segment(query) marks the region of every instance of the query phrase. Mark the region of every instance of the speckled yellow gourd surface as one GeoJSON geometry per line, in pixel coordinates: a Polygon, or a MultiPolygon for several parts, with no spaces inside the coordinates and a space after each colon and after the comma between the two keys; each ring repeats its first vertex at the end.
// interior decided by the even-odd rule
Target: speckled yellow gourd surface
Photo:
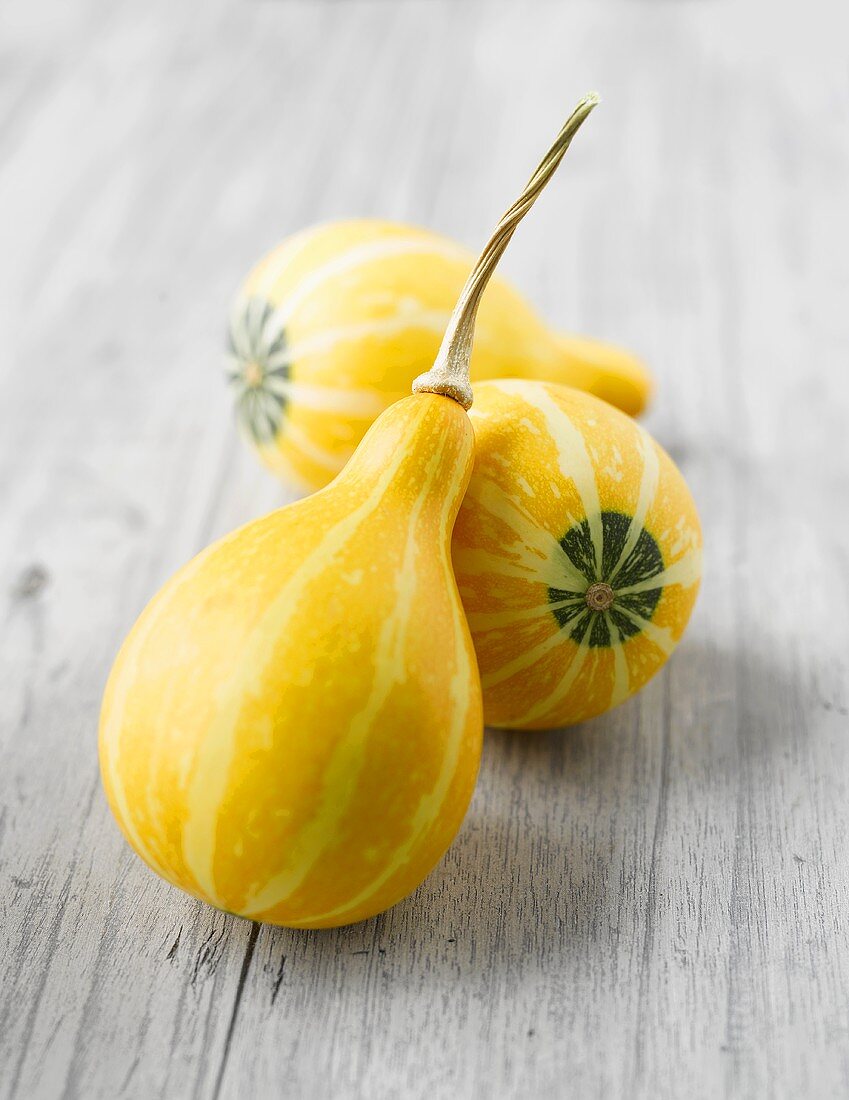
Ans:
{"type": "MultiPolygon", "coordinates": [[[[310,491],[322,487],[340,471],[374,418],[390,404],[408,393],[414,376],[432,365],[450,316],[474,260],[471,254],[447,238],[412,226],[374,220],[354,220],[311,228],[285,241],[253,269],[234,302],[229,329],[229,370],[240,426],[266,466],[285,481],[310,491]]],[[[602,342],[552,332],[524,297],[502,279],[492,278],[479,308],[471,367],[471,379],[518,377],[565,383],[590,391],[635,415],[643,409],[651,390],[651,377],[632,354],[602,342]]]]}
{"type": "Polygon", "coordinates": [[[701,531],[694,503],[680,472],[662,448],[634,421],[589,395],[563,387],[523,381],[496,381],[477,385],[471,415],[477,440],[474,472],[456,524],[453,541],[455,572],[474,639],[482,681],[486,721],[491,725],[521,728],[559,727],[593,717],[631,696],[662,666],[680,638],[692,611],[701,575],[701,531]]]}
{"type": "Polygon", "coordinates": [[[453,839],[469,803],[479,763],[482,723],[480,691],[473,650],[450,562],[450,532],[472,467],[473,435],[468,416],[455,401],[425,393],[397,403],[375,424],[341,477],[322,492],[249,524],[211,546],[178,572],[145,609],[120,651],[105,691],[100,732],[102,775],[111,807],[130,845],[161,876],[217,907],[256,919],[300,928],[350,924],[386,909],[419,885],[453,839]]]}

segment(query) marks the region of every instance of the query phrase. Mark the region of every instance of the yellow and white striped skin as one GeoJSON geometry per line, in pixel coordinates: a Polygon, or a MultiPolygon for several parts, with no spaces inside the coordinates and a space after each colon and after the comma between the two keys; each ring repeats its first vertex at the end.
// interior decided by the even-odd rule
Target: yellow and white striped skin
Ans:
{"type": "Polygon", "coordinates": [[[100,732],[101,772],[111,808],[132,848],[162,877],[216,907],[257,920],[307,929],[349,924],[382,912],[415,889],[440,859],[463,820],[476,780],[482,741],[482,706],[474,653],[450,563],[450,533],[472,467],[473,431],[462,406],[446,397],[424,394],[405,398],[377,421],[342,475],[325,490],[249,524],[206,549],[172,578],[142,613],[115,660],[103,701],[100,732]]]}
{"type": "MultiPolygon", "coordinates": [[[[409,392],[413,378],[433,363],[450,316],[474,260],[470,253],[446,238],[416,227],[374,220],[356,220],[314,227],[289,238],[262,260],[249,275],[234,304],[229,328],[229,374],[242,430],[266,466],[283,480],[308,491],[322,487],[340,471],[376,415],[409,392]]],[[[480,302],[470,378],[526,377],[569,384],[591,391],[636,416],[646,404],[653,384],[643,365],[630,353],[597,341],[552,332],[524,298],[507,283],[495,277],[480,302]]]]}
{"type": "Polygon", "coordinates": [[[525,729],[561,727],[595,717],[635,693],[663,665],[682,635],[694,605],[701,574],[701,530],[693,499],[678,469],[662,448],[634,421],[596,398],[569,388],[522,381],[497,381],[478,384],[470,415],[476,432],[475,468],[454,530],[453,549],[455,573],[473,636],[481,676],[487,725],[525,729]]]}

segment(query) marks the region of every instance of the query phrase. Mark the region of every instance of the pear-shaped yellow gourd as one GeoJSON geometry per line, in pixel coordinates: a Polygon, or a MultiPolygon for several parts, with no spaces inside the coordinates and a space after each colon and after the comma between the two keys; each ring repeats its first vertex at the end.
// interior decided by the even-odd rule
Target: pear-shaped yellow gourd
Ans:
{"type": "Polygon", "coordinates": [[[482,722],[475,661],[449,562],[449,535],[472,465],[473,438],[468,416],[457,401],[423,393],[398,402],[377,422],[342,475],[326,490],[247,525],[204,551],[175,576],[145,610],[117,657],[105,694],[100,738],[103,780],[117,818],[133,848],[163,877],[216,906],[255,919],[305,928],[349,923],[382,911],[415,888],[440,858],[463,820],[478,768],[482,722]]]}
{"type": "Polygon", "coordinates": [[[560,727],[596,716],[635,693],[663,664],[679,640],[691,614],[701,575],[701,531],[693,499],[681,474],[664,450],[634,421],[594,397],[566,387],[521,381],[500,381],[477,384],[471,413],[476,439],[475,469],[452,537],[455,572],[471,628],[481,675],[487,724],[526,729],[560,727]]]}
{"type": "Polygon", "coordinates": [[[543,188],[596,99],[589,96],[574,113],[516,204],[503,217],[462,293],[434,367],[414,383],[415,393],[387,409],[373,425],[343,472],[325,490],[258,520],[215,543],[176,574],[147,607],[123,644],[108,681],[101,715],[100,748],[103,781],[116,818],[133,848],[159,875],[213,905],[253,919],[306,928],[340,925],[364,919],[391,906],[419,885],[450,843],[465,815],[479,765],[483,708],[473,649],[452,570],[449,547],[452,526],[471,472],[473,453],[468,365],[477,301],[518,222],[543,188]]]}
{"type": "MultiPolygon", "coordinates": [[[[341,469],[369,425],[384,408],[408,392],[412,378],[432,363],[449,317],[474,259],[465,249],[438,234],[410,226],[374,220],[333,223],[306,230],[283,242],[251,271],[233,306],[229,334],[229,369],[240,426],[264,464],[285,481],[311,491],[324,485],[341,469]]],[[[636,415],[643,409],[652,387],[648,372],[632,354],[602,342],[552,332],[526,300],[505,281],[494,277],[480,306],[471,365],[471,380],[516,377],[558,382],[585,389],[636,415]]]]}

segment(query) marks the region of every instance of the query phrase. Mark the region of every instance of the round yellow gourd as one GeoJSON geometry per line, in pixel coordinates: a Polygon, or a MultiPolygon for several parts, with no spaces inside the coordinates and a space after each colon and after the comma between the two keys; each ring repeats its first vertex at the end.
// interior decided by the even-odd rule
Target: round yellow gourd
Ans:
{"type": "MultiPolygon", "coordinates": [[[[325,485],[342,467],[374,418],[387,406],[408,392],[412,379],[433,362],[452,309],[472,265],[472,254],[446,238],[420,228],[373,219],[332,223],[307,230],[283,242],[251,272],[233,304],[229,333],[229,369],[240,425],[264,464],[282,479],[310,491],[325,485]]],[[[635,415],[643,409],[651,389],[650,377],[635,357],[611,345],[551,331],[527,301],[506,282],[494,277],[480,306],[471,365],[471,379],[521,377],[570,384],[596,394],[635,415]]]]}
{"type": "Polygon", "coordinates": [[[701,531],[693,499],[679,471],[664,450],[636,422],[592,396],[565,387],[522,381],[478,383],[471,415],[476,437],[475,467],[452,538],[455,573],[472,632],[482,681],[485,719],[489,725],[527,729],[561,727],[596,716],[638,691],[666,660],[684,632],[697,594],[701,571],[701,531]]]}
{"type": "Polygon", "coordinates": [[[474,439],[470,418],[469,354],[479,298],[513,232],[551,175],[597,99],[591,95],[578,106],[518,200],[501,220],[463,289],[432,368],[413,382],[414,394],[389,407],[372,425],[343,471],[326,489],[253,522],[215,543],[177,573],[149,603],[118,653],[105,690],[100,725],[101,771],[109,803],[127,839],[139,855],[165,879],[215,906],[250,918],[304,929],[359,922],[391,906],[419,885],[455,836],[471,797],[481,751],[482,701],[473,648],[452,569],[449,538],[472,469],[474,439]]]}

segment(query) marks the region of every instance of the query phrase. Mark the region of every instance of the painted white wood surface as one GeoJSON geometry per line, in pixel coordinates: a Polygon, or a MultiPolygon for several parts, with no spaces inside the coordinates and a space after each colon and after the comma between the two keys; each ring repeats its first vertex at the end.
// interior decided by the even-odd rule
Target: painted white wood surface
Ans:
{"type": "Polygon", "coordinates": [[[849,80],[838,4],[793,15],[731,3],[362,2],[116,3],[105,0],[7,0],[0,14],[0,1088],[2,1097],[666,1097],[837,1096],[849,1091],[849,524],[849,373],[849,80]],[[258,927],[211,911],[156,880],[124,847],[99,790],[95,734],[100,692],[117,645],[147,598],[173,570],[208,540],[285,499],[236,439],[220,362],[230,292],[260,253],[302,224],[343,215],[380,215],[427,223],[478,246],[580,93],[596,86],[605,99],[510,249],[504,268],[556,322],[635,346],[656,369],[660,390],[648,424],[680,464],[702,509],[707,547],[706,580],[690,632],[669,666],[635,701],[571,732],[489,735],[478,791],[464,829],[441,866],[414,896],[384,916],[353,928],[317,934],[258,927]]]}

